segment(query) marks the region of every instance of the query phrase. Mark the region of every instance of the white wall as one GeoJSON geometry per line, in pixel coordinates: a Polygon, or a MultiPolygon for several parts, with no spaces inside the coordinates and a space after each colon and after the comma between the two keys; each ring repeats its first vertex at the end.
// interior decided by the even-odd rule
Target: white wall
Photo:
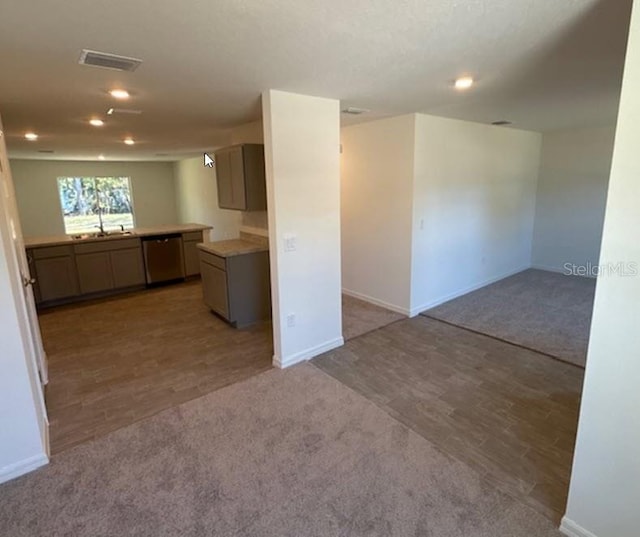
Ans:
{"type": "Polygon", "coordinates": [[[57,186],[57,178],[64,176],[130,176],[131,182],[136,226],[145,227],[166,224],[174,224],[178,221],[173,174],[173,164],[169,162],[95,162],[28,160],[12,159],[11,163],[21,222],[25,236],[61,235],[65,233],[57,186]]]}
{"type": "MultiPolygon", "coordinates": [[[[598,279],[575,454],[566,516],[563,520],[563,529],[567,535],[606,537],[635,537],[640,534],[640,364],[640,276],[618,276],[602,276],[598,279]]],[[[640,152],[637,145],[640,138],[640,2],[635,1],[633,10],[618,119],[604,226],[600,264],[640,263],[640,241],[637,236],[640,225],[640,152]]]]}
{"type": "Polygon", "coordinates": [[[533,252],[533,266],[549,270],[563,271],[565,263],[578,265],[597,264],[599,255],[615,131],[615,126],[548,132],[543,135],[541,163],[538,184],[533,252]]]}
{"type": "Polygon", "coordinates": [[[412,236],[411,315],[521,270],[530,267],[537,180],[541,138],[538,133],[418,114],[416,118],[415,139],[415,170],[413,198],[412,236]]]}
{"type": "Polygon", "coordinates": [[[267,185],[275,356],[274,363],[282,367],[307,359],[342,344],[340,256],[340,222],[339,101],[269,90],[262,97],[267,185]],[[284,248],[285,236],[294,235],[297,242],[297,250],[286,252],[284,248]],[[287,327],[287,317],[295,313],[295,326],[287,327]]]}
{"type": "Polygon", "coordinates": [[[343,289],[346,293],[406,314],[410,308],[411,248],[411,227],[415,115],[407,115],[341,128],[342,153],[341,158],[341,221],[343,289]]]}
{"type": "Polygon", "coordinates": [[[342,217],[343,285],[345,292],[411,316],[433,306],[530,266],[541,134],[419,114],[413,114],[342,128],[342,217]]]}
{"type": "Polygon", "coordinates": [[[20,278],[18,261],[14,244],[14,236],[21,237],[20,225],[17,219],[9,166],[0,121],[0,253],[0,339],[2,346],[0,359],[0,483],[47,463],[47,429],[46,416],[37,374],[37,368],[31,347],[26,305],[20,278]]]}
{"type": "Polygon", "coordinates": [[[209,168],[204,166],[202,156],[174,163],[175,193],[178,214],[177,219],[179,223],[198,223],[214,226],[210,233],[209,240],[222,240],[239,237],[242,212],[222,209],[218,208],[218,202],[215,167],[209,168]]]}

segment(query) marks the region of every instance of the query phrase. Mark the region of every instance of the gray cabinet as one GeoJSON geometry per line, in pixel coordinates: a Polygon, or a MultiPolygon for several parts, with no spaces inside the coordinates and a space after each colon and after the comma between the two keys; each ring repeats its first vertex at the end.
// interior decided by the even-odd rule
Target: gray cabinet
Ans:
{"type": "Polygon", "coordinates": [[[218,197],[219,208],[228,209],[254,211],[262,211],[267,209],[264,152],[264,146],[260,144],[241,144],[216,151],[215,155],[218,197]]]}
{"type": "Polygon", "coordinates": [[[145,270],[141,247],[135,248],[121,249],[110,252],[110,256],[113,278],[113,284],[116,289],[137,286],[145,284],[145,270]]]}
{"type": "Polygon", "coordinates": [[[227,320],[230,320],[229,304],[227,288],[227,280],[226,271],[208,263],[204,262],[201,269],[201,274],[203,289],[204,302],[215,312],[227,320]]]}
{"type": "Polygon", "coordinates": [[[80,290],[82,294],[98,293],[117,289],[145,285],[145,279],[144,265],[140,239],[129,239],[78,244],[74,247],[80,290]]]}
{"type": "Polygon", "coordinates": [[[198,231],[199,232],[190,232],[182,234],[183,244],[183,255],[185,267],[185,277],[200,275],[200,265],[197,244],[203,242],[202,232],[198,231]]]}
{"type": "MultiPolygon", "coordinates": [[[[31,247],[26,250],[31,275],[36,281],[34,285],[34,296],[38,305],[45,307],[78,300],[84,298],[116,293],[120,290],[129,290],[146,286],[145,261],[143,255],[142,243],[139,237],[125,236],[89,241],[74,241],[64,245],[31,247]]],[[[200,265],[197,246],[203,239],[203,231],[189,231],[182,233],[176,233],[178,243],[177,252],[184,255],[184,268],[187,275],[192,276],[200,274],[200,265]]]]}
{"type": "Polygon", "coordinates": [[[225,258],[200,250],[200,259],[204,302],[215,312],[236,327],[242,327],[271,317],[271,305],[269,263],[269,255],[267,251],[237,255],[225,258]]]}
{"type": "Polygon", "coordinates": [[[64,299],[79,295],[79,290],[72,247],[68,246],[39,247],[28,251],[28,256],[30,264],[34,272],[33,276],[36,280],[35,296],[38,303],[64,299]]]}
{"type": "Polygon", "coordinates": [[[110,290],[114,288],[109,251],[92,253],[76,254],[76,264],[81,294],[90,294],[110,290]]]}

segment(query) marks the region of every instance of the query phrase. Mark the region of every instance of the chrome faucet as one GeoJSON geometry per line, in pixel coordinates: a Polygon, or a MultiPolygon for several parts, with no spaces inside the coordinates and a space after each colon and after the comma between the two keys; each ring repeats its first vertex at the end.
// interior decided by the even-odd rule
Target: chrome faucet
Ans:
{"type": "Polygon", "coordinates": [[[100,206],[98,206],[98,209],[99,225],[93,226],[100,230],[100,234],[104,235],[105,234],[104,225],[102,218],[102,210],[100,206]]]}

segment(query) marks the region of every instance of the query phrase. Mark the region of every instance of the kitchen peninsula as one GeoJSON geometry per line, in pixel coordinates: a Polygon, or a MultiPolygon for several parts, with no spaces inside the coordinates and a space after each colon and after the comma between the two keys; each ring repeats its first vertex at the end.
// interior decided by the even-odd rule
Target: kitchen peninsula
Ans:
{"type": "Polygon", "coordinates": [[[271,318],[271,307],[269,249],[268,238],[241,232],[239,239],[203,243],[196,246],[199,250],[204,302],[211,310],[235,327],[239,328],[271,318]]]}

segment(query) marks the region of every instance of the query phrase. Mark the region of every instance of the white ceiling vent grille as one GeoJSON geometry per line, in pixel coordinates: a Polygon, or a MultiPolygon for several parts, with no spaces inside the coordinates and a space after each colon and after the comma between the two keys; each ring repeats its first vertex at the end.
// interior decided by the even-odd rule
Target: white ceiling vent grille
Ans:
{"type": "Polygon", "coordinates": [[[343,108],[342,113],[346,114],[357,115],[370,112],[370,110],[369,109],[353,107],[348,107],[344,109],[343,108]]]}
{"type": "Polygon", "coordinates": [[[142,62],[142,60],[118,55],[83,49],[79,61],[80,64],[94,66],[113,70],[134,72],[142,62]]]}

